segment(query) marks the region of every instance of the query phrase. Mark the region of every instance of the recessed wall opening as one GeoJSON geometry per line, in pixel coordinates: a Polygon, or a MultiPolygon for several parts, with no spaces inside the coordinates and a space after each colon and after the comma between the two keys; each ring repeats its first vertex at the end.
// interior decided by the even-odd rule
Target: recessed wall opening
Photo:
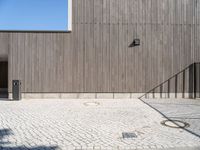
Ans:
{"type": "Polygon", "coordinates": [[[8,98],[8,62],[6,61],[0,61],[0,98],[8,98]]]}

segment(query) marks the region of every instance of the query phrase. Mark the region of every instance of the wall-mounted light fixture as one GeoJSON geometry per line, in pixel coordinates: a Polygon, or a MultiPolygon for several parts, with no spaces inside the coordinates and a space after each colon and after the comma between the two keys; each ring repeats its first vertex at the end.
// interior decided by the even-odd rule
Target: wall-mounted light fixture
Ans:
{"type": "Polygon", "coordinates": [[[134,39],[134,41],[128,46],[131,47],[140,46],[140,39],[134,39]]]}
{"type": "Polygon", "coordinates": [[[134,46],[140,46],[140,39],[135,39],[134,42],[134,46]]]}

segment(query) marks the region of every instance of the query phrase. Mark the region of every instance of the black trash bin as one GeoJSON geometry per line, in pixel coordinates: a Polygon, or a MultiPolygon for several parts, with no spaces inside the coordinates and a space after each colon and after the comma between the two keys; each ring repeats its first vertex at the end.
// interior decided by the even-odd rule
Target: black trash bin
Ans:
{"type": "Polygon", "coordinates": [[[12,85],[14,86],[12,86],[13,100],[21,100],[21,81],[19,80],[13,80],[12,85]]]}

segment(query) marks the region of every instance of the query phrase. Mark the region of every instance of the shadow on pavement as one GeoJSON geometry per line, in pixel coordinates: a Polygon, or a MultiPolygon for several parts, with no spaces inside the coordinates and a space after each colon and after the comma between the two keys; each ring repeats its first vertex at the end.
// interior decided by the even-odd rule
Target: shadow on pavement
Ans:
{"type": "Polygon", "coordinates": [[[0,145],[0,149],[3,150],[55,150],[58,148],[54,146],[50,147],[52,146],[49,147],[45,146],[41,146],[30,148],[24,147],[26,146],[16,147],[1,147],[0,145]]]}
{"type": "Polygon", "coordinates": [[[9,136],[14,135],[11,129],[0,129],[0,150],[54,150],[58,149],[58,146],[40,146],[32,147],[28,147],[21,145],[23,146],[15,146],[17,147],[9,146],[5,146],[8,144],[13,144],[9,142],[5,142],[3,141],[5,137],[9,136]]]}
{"type": "Polygon", "coordinates": [[[181,128],[180,125],[173,121],[176,120],[182,121],[188,123],[189,123],[190,126],[187,128],[182,128],[182,129],[199,138],[200,138],[200,101],[194,100],[178,100],[152,99],[140,99],[140,100],[153,109],[159,113],[165,118],[181,128]]]}

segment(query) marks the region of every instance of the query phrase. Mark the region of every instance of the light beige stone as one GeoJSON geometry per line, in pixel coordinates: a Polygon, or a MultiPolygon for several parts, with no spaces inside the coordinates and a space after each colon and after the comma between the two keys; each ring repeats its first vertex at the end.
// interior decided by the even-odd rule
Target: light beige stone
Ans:
{"type": "Polygon", "coordinates": [[[131,94],[129,93],[114,93],[114,99],[130,99],[131,98],[131,94]]]}
{"type": "Polygon", "coordinates": [[[168,93],[162,93],[162,98],[168,98],[168,93]]]}
{"type": "Polygon", "coordinates": [[[183,94],[181,93],[177,93],[177,98],[183,98],[183,94]]]}
{"type": "Polygon", "coordinates": [[[12,93],[9,93],[8,96],[9,99],[12,100],[12,93]]]}
{"type": "Polygon", "coordinates": [[[175,93],[170,93],[170,98],[175,98],[175,93]]]}
{"type": "Polygon", "coordinates": [[[95,99],[95,93],[79,93],[77,97],[77,98],[82,99],[95,99]]]}
{"type": "Polygon", "coordinates": [[[25,93],[22,93],[22,99],[26,98],[25,97],[25,93]]]}
{"type": "MultiPolygon", "coordinates": [[[[8,93],[8,98],[9,100],[13,100],[13,94],[12,93],[8,93]]],[[[25,98],[25,94],[23,93],[22,92],[22,97],[20,98],[24,99],[25,98]]]]}
{"type": "Polygon", "coordinates": [[[188,98],[193,98],[194,97],[194,93],[188,93],[188,98]]]}
{"type": "Polygon", "coordinates": [[[42,94],[36,93],[23,93],[25,94],[21,94],[23,95],[22,98],[27,99],[41,99],[42,98],[42,94]]]}
{"type": "Polygon", "coordinates": [[[96,96],[97,99],[113,99],[114,97],[114,93],[97,93],[96,96]]]}
{"type": "Polygon", "coordinates": [[[62,93],[61,95],[61,99],[77,99],[78,98],[78,94],[76,93],[62,93]]]}
{"type": "Polygon", "coordinates": [[[57,99],[61,98],[61,94],[59,93],[44,93],[43,95],[42,93],[42,98],[45,99],[57,99]]]}
{"type": "Polygon", "coordinates": [[[189,93],[185,93],[184,96],[185,98],[189,98],[190,93],[189,95],[189,93]]]}
{"type": "Polygon", "coordinates": [[[133,99],[138,98],[144,95],[144,93],[131,93],[131,98],[133,99]]]}

